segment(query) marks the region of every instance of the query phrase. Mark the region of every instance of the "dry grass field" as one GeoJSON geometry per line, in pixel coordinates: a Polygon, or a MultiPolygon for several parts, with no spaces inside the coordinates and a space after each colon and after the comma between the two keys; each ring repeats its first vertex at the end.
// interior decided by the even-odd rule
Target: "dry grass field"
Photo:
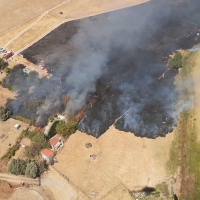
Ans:
{"type": "Polygon", "coordinates": [[[169,152],[171,144],[173,140],[173,134],[171,133],[164,138],[158,138],[154,140],[151,139],[135,137],[132,133],[128,133],[116,130],[113,126],[98,139],[92,137],[78,131],[67,140],[64,147],[57,156],[59,162],[54,166],[69,178],[70,181],[79,189],[87,195],[89,195],[94,191],[98,193],[97,199],[100,199],[107,196],[108,194],[114,198],[118,192],[121,198],[123,198],[125,193],[127,196],[128,191],[138,191],[146,186],[153,187],[157,184],[163,182],[167,177],[166,164],[169,158],[169,152]],[[89,142],[93,145],[90,149],[86,148],[85,144],[89,142]],[[94,160],[89,156],[95,153],[98,157],[94,160]],[[122,192],[116,191],[118,187],[122,192]],[[117,192],[112,192],[113,189],[117,192]]]}
{"type": "Polygon", "coordinates": [[[0,5],[0,19],[1,29],[0,34],[4,33],[13,28],[20,25],[25,23],[36,17],[40,15],[46,11],[60,4],[61,3],[65,2],[65,0],[56,0],[58,1],[50,0],[37,0],[33,2],[34,1],[29,0],[9,1],[9,2],[5,0],[1,0],[0,5]]]}
{"type": "MultiPolygon", "coordinates": [[[[1,85],[0,88],[0,106],[4,106],[6,104],[7,100],[7,99],[11,98],[9,99],[14,99],[16,95],[15,93],[10,91],[6,88],[3,88],[1,85]]],[[[2,76],[0,79],[1,81],[2,79],[1,78],[6,75],[2,74],[0,76],[2,76]]]]}
{"type": "MultiPolygon", "coordinates": [[[[193,118],[200,119],[200,98],[199,100],[200,96],[200,79],[199,81],[200,73],[200,67],[199,69],[200,63],[200,51],[198,51],[194,56],[194,64],[195,66],[193,67],[192,76],[194,83],[194,93],[195,95],[194,104],[193,104],[195,112],[194,113],[195,117],[193,118]]],[[[198,120],[196,124],[197,132],[200,133],[200,123],[198,123],[198,120]]],[[[198,134],[198,139],[200,142],[200,134],[198,134]]]]}
{"type": "Polygon", "coordinates": [[[10,143],[12,147],[15,143],[16,138],[18,137],[21,131],[27,127],[27,124],[21,122],[11,118],[6,121],[7,122],[1,121],[0,122],[0,153],[0,157],[1,157],[5,154],[7,149],[9,148],[9,145],[10,143]],[[21,126],[19,130],[16,130],[14,127],[15,124],[20,124],[21,126]]]}

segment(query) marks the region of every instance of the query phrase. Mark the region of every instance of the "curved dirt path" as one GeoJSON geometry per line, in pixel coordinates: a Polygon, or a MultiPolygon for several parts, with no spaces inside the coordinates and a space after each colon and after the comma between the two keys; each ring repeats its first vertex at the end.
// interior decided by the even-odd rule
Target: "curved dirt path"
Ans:
{"type": "Polygon", "coordinates": [[[31,179],[26,177],[20,176],[16,176],[11,174],[1,173],[0,174],[0,180],[8,181],[13,182],[19,182],[17,183],[21,182],[25,182],[29,184],[38,185],[39,185],[39,183],[38,179],[31,179]]]}

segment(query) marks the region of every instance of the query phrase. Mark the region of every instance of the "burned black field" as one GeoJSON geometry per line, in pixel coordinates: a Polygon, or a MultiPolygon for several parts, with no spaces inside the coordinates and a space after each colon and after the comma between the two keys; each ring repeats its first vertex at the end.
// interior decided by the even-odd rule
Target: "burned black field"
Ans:
{"type": "Polygon", "coordinates": [[[174,78],[178,71],[171,69],[167,71],[164,78],[158,79],[166,69],[167,56],[178,49],[188,49],[200,42],[197,32],[200,27],[200,15],[199,10],[200,6],[200,2],[196,0],[190,1],[184,1],[178,4],[162,0],[164,1],[152,1],[149,3],[81,20],[68,22],[62,25],[38,42],[27,49],[22,53],[27,59],[35,63],[42,59],[44,61],[48,71],[52,73],[52,77],[48,79],[40,79],[34,74],[27,76],[21,74],[21,66],[17,66],[13,73],[9,74],[5,81],[5,85],[12,85],[14,90],[18,90],[19,96],[16,100],[8,102],[8,106],[12,109],[14,116],[19,115],[36,120],[36,126],[45,126],[49,117],[59,112],[64,113],[68,116],[75,116],[80,109],[84,109],[85,113],[83,118],[78,125],[78,129],[94,136],[98,137],[106,131],[110,125],[114,124],[119,130],[130,131],[136,135],[142,137],[155,138],[159,136],[163,136],[172,131],[177,122],[179,113],[182,109],[176,110],[177,101],[178,95],[174,83],[174,78]],[[71,98],[65,106],[62,99],[63,95],[67,95],[71,98]],[[27,105],[33,105],[30,109],[27,105]]]}

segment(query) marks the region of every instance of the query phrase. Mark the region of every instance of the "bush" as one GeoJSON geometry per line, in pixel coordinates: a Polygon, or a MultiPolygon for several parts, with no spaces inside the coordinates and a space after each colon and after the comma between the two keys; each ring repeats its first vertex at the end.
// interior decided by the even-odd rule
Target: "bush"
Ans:
{"type": "Polygon", "coordinates": [[[0,58],[0,70],[2,70],[8,66],[8,62],[5,62],[4,59],[0,58]]]}
{"type": "Polygon", "coordinates": [[[7,73],[10,73],[11,71],[11,69],[7,67],[3,70],[7,73]]]}
{"type": "Polygon", "coordinates": [[[0,120],[5,121],[9,118],[10,118],[11,114],[11,112],[8,108],[1,106],[0,107],[0,120]]]}
{"type": "Polygon", "coordinates": [[[10,163],[8,167],[8,171],[12,174],[19,175],[24,175],[26,170],[27,162],[29,162],[21,159],[13,159],[10,163]]]}
{"type": "Polygon", "coordinates": [[[12,91],[12,85],[10,85],[6,88],[8,88],[8,90],[12,91]]]}
{"type": "Polygon", "coordinates": [[[25,175],[29,178],[36,178],[39,174],[39,170],[37,164],[35,162],[32,162],[28,163],[26,168],[25,175]]]}
{"type": "Polygon", "coordinates": [[[182,67],[183,63],[182,58],[182,54],[179,52],[178,52],[173,56],[175,57],[170,58],[168,62],[168,65],[173,68],[178,68],[182,67]]]}

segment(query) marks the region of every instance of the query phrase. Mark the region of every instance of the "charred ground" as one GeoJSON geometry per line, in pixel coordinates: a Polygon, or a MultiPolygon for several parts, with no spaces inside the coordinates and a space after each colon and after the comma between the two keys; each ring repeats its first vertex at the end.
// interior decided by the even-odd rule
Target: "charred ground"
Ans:
{"type": "Polygon", "coordinates": [[[67,114],[72,115],[76,114],[79,109],[85,107],[85,115],[77,127],[81,130],[98,137],[108,129],[114,122],[117,129],[134,132],[137,136],[153,138],[159,136],[163,136],[172,130],[177,123],[178,115],[181,110],[176,111],[177,95],[174,84],[174,77],[178,72],[175,70],[169,70],[163,79],[157,79],[166,69],[166,57],[174,51],[181,48],[185,49],[190,48],[195,44],[199,42],[197,35],[197,31],[200,25],[198,20],[200,16],[199,10],[200,2],[196,0],[179,2],[178,4],[167,1],[152,1],[149,3],[130,8],[77,21],[73,21],[62,25],[44,38],[23,52],[22,53],[25,57],[33,62],[37,63],[40,59],[44,60],[48,69],[53,75],[49,80],[40,80],[34,76],[27,78],[14,77],[14,73],[10,74],[5,81],[5,85],[14,85],[15,89],[19,91],[19,97],[16,101],[11,101],[7,104],[12,109],[14,114],[36,119],[37,125],[44,126],[51,115],[66,110],[67,114]],[[30,103],[40,99],[45,103],[27,112],[23,101],[30,103]],[[62,95],[67,94],[71,97],[69,104],[65,109],[62,100],[62,95]],[[35,86],[33,92],[30,91],[31,86],[35,86]]]}

